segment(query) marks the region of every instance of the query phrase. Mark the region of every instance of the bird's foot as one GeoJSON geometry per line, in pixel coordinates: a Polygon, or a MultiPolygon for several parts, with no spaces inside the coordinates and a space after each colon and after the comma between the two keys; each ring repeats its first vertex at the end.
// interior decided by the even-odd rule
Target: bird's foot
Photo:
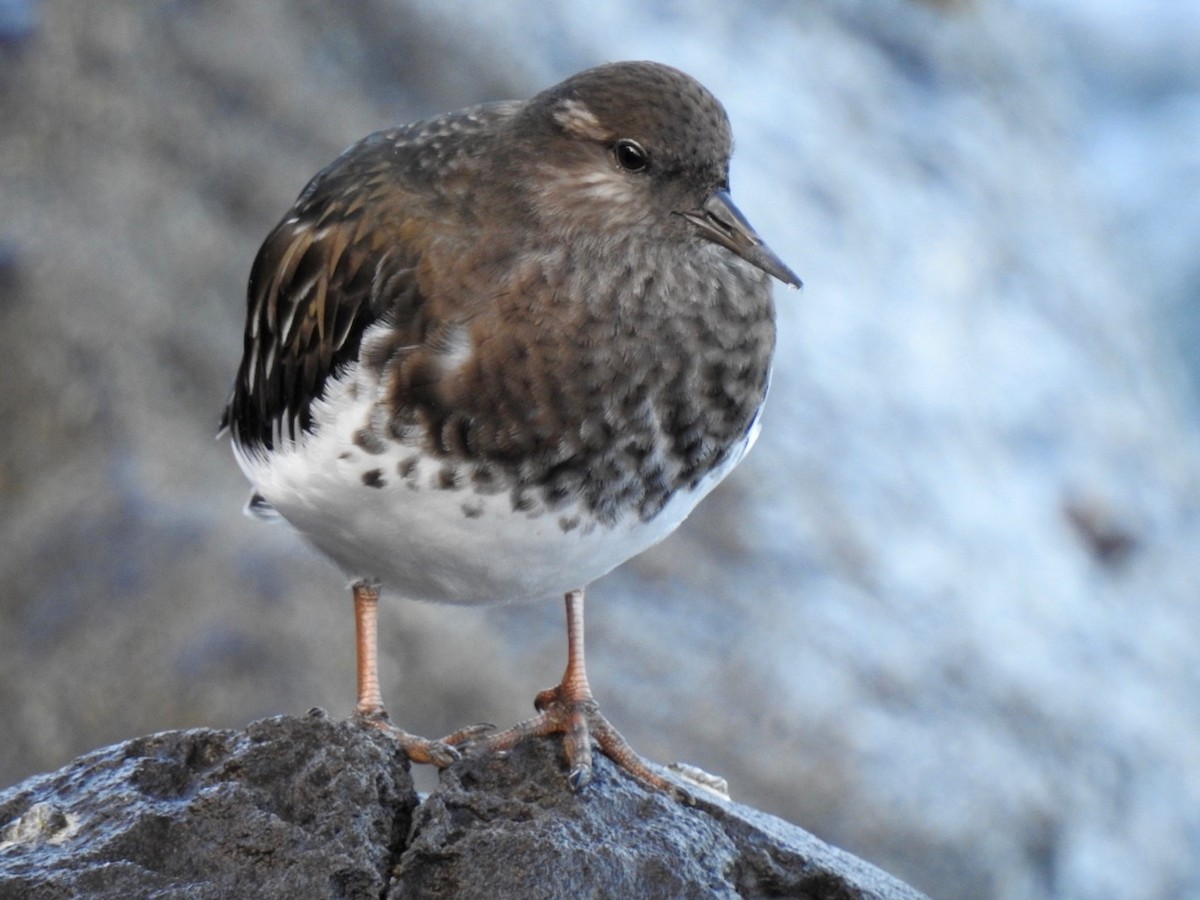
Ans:
{"type": "Polygon", "coordinates": [[[460,746],[464,748],[494,730],[494,725],[482,723],[466,727],[440,739],[429,739],[410,734],[392,724],[386,711],[382,708],[375,710],[357,710],[355,717],[362,725],[380,730],[396,741],[412,763],[431,764],[440,769],[450,765],[461,757],[460,746]]]}
{"type": "Polygon", "coordinates": [[[564,735],[564,748],[568,764],[568,782],[575,791],[582,789],[592,778],[592,740],[603,754],[644,785],[663,791],[675,799],[685,802],[689,799],[677,786],[650,768],[599,710],[598,704],[587,690],[582,696],[572,696],[560,685],[540,693],[535,700],[537,715],[505,730],[471,742],[468,751],[502,753],[525,741],[543,736],[560,733],[564,735]]]}

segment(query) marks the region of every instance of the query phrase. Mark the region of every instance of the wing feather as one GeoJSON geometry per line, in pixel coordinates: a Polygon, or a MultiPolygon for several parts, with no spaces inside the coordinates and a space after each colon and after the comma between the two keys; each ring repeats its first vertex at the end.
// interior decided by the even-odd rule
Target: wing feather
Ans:
{"type": "Polygon", "coordinates": [[[388,142],[367,139],[313,179],[293,207],[262,245],[251,270],[243,358],[221,423],[243,447],[267,450],[312,428],[312,402],[321,397],[329,379],[355,358],[364,332],[400,299],[411,313],[419,306],[416,275],[420,246],[400,236],[419,211],[406,205],[403,187],[387,180],[393,157],[388,142]],[[363,194],[387,191],[386,202],[363,194]]]}

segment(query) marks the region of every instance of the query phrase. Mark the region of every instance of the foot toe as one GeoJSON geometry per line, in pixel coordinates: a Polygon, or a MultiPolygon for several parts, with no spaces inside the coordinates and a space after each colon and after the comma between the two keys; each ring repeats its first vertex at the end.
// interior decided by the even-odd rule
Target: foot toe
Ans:
{"type": "Polygon", "coordinates": [[[442,743],[455,747],[462,753],[469,752],[484,738],[495,732],[496,726],[490,723],[479,723],[463,728],[442,738],[442,743]]]}
{"type": "Polygon", "coordinates": [[[399,742],[412,763],[431,764],[438,768],[445,768],[461,758],[461,753],[453,746],[442,741],[418,738],[408,735],[406,740],[402,738],[399,742]]]}
{"type": "Polygon", "coordinates": [[[454,745],[458,736],[472,733],[482,726],[473,726],[455,733],[442,740],[432,740],[411,734],[391,724],[386,711],[382,710],[357,711],[355,718],[362,725],[382,731],[394,740],[406,754],[411,762],[421,764],[431,764],[438,768],[445,768],[461,758],[461,753],[454,745]]]}

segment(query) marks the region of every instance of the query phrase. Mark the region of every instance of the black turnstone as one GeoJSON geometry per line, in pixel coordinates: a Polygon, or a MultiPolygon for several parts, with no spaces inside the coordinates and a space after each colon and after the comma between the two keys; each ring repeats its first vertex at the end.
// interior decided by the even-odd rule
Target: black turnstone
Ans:
{"type": "Polygon", "coordinates": [[[676,69],[649,62],[621,62],[584,71],[528,100],[486,104],[367,136],[314,177],[263,245],[252,267],[242,362],[224,415],[237,459],[254,488],[250,510],[284,517],[352,579],[358,631],[358,717],[395,735],[412,760],[446,765],[458,755],[455,744],[502,751],[531,736],[564,732],[572,786],[578,788],[591,777],[591,742],[643,782],[671,791],[670,784],[642,761],[600,713],[586,678],[583,645],[583,587],[667,536],[746,453],[756,438],[776,339],[770,277],[797,287],[801,282],[759,238],[729,195],[730,125],[722,105],[698,82],[676,69]],[[376,609],[381,588],[412,599],[469,605],[566,597],[569,659],[561,684],[536,698],[537,716],[498,734],[469,729],[440,740],[419,739],[388,724],[376,671],[376,609]]]}

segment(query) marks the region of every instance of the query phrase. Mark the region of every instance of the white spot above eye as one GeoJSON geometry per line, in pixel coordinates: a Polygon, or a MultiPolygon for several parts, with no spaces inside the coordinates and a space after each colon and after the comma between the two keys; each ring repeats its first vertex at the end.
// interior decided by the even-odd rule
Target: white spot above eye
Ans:
{"type": "Polygon", "coordinates": [[[568,132],[584,138],[596,140],[605,140],[608,136],[608,132],[587,106],[580,101],[573,99],[565,99],[558,104],[553,114],[554,119],[568,132]]]}

